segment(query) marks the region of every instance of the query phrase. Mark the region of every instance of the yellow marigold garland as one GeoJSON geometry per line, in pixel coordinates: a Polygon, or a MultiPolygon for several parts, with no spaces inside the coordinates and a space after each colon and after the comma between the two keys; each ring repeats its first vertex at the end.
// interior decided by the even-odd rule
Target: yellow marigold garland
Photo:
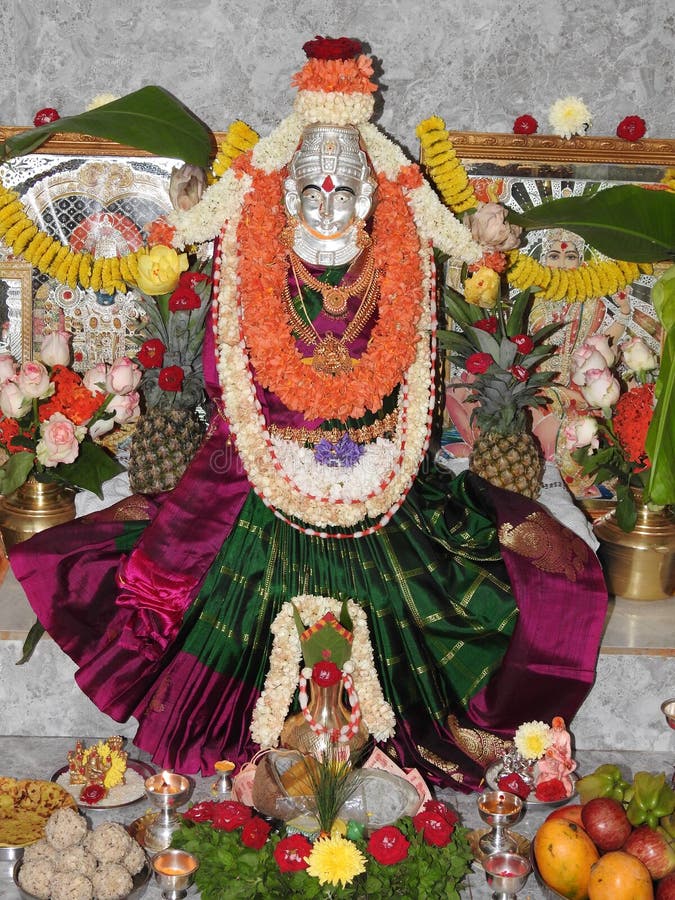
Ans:
{"type": "Polygon", "coordinates": [[[464,167],[458,158],[442,119],[436,115],[425,120],[417,126],[416,133],[421,145],[421,160],[437,187],[445,204],[457,215],[477,206],[477,202],[472,184],[464,167]]]}
{"type": "Polygon", "coordinates": [[[218,180],[231,165],[235,158],[252,148],[259,141],[259,135],[243,121],[236,119],[229,127],[224,137],[218,144],[218,152],[212,164],[212,181],[218,180]]]}
{"type": "MultiPolygon", "coordinates": [[[[531,287],[541,288],[539,299],[551,301],[582,302],[591,298],[613,294],[634,281],[640,273],[651,274],[654,267],[649,263],[639,264],[618,260],[590,261],[577,269],[567,270],[544,266],[532,257],[516,249],[507,253],[508,265],[506,273],[510,285],[521,290],[531,287]]],[[[444,202],[456,215],[478,206],[473,186],[463,165],[458,159],[444,121],[437,115],[425,120],[417,126],[416,133],[421,143],[421,160],[438,189],[444,202]]],[[[667,174],[663,182],[670,186],[667,174]]],[[[675,170],[669,170],[671,181],[675,170]]]]}

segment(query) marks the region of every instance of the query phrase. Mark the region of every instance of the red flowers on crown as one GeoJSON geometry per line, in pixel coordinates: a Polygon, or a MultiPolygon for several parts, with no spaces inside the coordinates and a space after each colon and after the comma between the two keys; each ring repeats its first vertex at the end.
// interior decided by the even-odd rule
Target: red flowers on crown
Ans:
{"type": "Polygon", "coordinates": [[[302,48],[306,55],[309,59],[336,60],[344,60],[351,59],[362,53],[362,45],[360,41],[344,37],[336,38],[317,36],[314,39],[305,43],[302,48]]]}

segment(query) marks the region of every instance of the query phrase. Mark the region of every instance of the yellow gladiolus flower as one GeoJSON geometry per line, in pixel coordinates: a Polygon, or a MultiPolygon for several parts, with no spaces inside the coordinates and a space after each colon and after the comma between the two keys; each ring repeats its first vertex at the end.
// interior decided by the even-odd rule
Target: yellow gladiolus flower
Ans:
{"type": "Polygon", "coordinates": [[[138,257],[138,267],[137,284],[141,291],[154,296],[170,292],[177,286],[181,272],[187,271],[188,265],[187,254],[178,254],[175,249],[162,245],[154,245],[148,253],[138,257]]]}
{"type": "Polygon", "coordinates": [[[485,308],[493,308],[496,304],[500,290],[500,279],[498,273],[491,269],[486,267],[481,267],[464,283],[465,293],[465,298],[468,303],[485,308]]]}

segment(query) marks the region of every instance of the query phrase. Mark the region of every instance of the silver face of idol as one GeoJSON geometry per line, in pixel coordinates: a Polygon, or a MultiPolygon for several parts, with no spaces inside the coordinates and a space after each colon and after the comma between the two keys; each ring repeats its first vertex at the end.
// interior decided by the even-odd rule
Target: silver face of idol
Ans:
{"type": "Polygon", "coordinates": [[[294,237],[294,250],[303,261],[316,265],[339,265],[350,261],[358,255],[360,248],[357,244],[358,224],[366,219],[372,209],[374,186],[371,170],[364,152],[360,149],[358,132],[352,127],[311,125],[305,129],[300,149],[296,152],[289,167],[289,176],[284,184],[286,209],[289,216],[297,221],[294,237]]]}

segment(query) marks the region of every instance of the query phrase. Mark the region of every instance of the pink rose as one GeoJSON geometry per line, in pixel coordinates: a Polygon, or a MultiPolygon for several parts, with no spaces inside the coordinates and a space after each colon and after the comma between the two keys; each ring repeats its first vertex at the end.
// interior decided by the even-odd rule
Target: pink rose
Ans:
{"type": "Polygon", "coordinates": [[[54,391],[54,386],[50,383],[49,375],[46,368],[41,362],[30,361],[22,364],[17,377],[17,383],[21,391],[25,397],[36,398],[41,399],[51,395],[54,391]]]}
{"type": "Polygon", "coordinates": [[[572,356],[572,366],[571,379],[574,384],[581,386],[586,383],[586,374],[589,369],[604,369],[609,365],[602,353],[595,349],[589,343],[584,343],[572,356]]]}
{"type": "Polygon", "coordinates": [[[100,362],[85,372],[83,376],[83,384],[90,392],[93,395],[106,392],[107,372],[108,368],[105,362],[100,362]]]}
{"type": "Polygon", "coordinates": [[[127,394],[113,396],[105,410],[114,413],[114,421],[119,424],[131,423],[137,421],[140,416],[140,396],[138,392],[134,391],[127,394]]]}
{"type": "Polygon", "coordinates": [[[585,374],[585,383],[581,388],[582,394],[589,405],[606,409],[616,404],[620,395],[620,384],[607,367],[602,369],[588,369],[585,374]]]}
{"type": "Polygon", "coordinates": [[[56,331],[46,335],[42,339],[40,347],[40,359],[46,365],[52,367],[58,365],[67,366],[70,360],[70,350],[69,343],[71,336],[68,332],[62,331],[56,331]]]}
{"type": "Polygon", "coordinates": [[[169,196],[173,209],[181,211],[188,211],[197,204],[200,200],[206,185],[206,174],[203,168],[186,163],[181,166],[172,170],[169,185],[169,196]]]}
{"type": "Polygon", "coordinates": [[[107,374],[106,383],[107,390],[111,393],[124,395],[132,392],[137,388],[141,380],[142,372],[138,365],[128,357],[121,357],[114,361],[110,369],[107,374]]]}
{"type": "Polygon", "coordinates": [[[32,403],[31,398],[24,395],[15,381],[8,381],[0,390],[0,409],[6,417],[19,419],[25,415],[30,410],[32,403]]]}
{"type": "Polygon", "coordinates": [[[463,222],[470,229],[473,239],[486,249],[491,250],[504,251],[516,248],[520,244],[521,227],[506,222],[508,211],[503,205],[493,202],[489,202],[480,205],[475,213],[464,216],[463,222]]]}
{"type": "Polygon", "coordinates": [[[61,413],[55,413],[41,425],[41,438],[36,445],[36,454],[40,463],[47,467],[53,467],[61,463],[71,463],[77,458],[79,451],[79,443],[84,437],[87,429],[83,426],[76,426],[61,413]]]}
{"type": "Polygon", "coordinates": [[[569,422],[564,431],[567,451],[571,451],[585,447],[589,447],[589,454],[598,449],[599,445],[598,432],[598,422],[593,416],[585,416],[569,422]]]}
{"type": "Polygon", "coordinates": [[[605,360],[605,364],[610,368],[616,360],[616,355],[614,351],[610,346],[608,338],[602,334],[595,334],[586,338],[584,343],[588,345],[601,354],[605,360]]]}
{"type": "Polygon", "coordinates": [[[17,367],[16,363],[12,356],[8,353],[0,354],[0,386],[4,385],[4,384],[15,377],[17,367]]]}

